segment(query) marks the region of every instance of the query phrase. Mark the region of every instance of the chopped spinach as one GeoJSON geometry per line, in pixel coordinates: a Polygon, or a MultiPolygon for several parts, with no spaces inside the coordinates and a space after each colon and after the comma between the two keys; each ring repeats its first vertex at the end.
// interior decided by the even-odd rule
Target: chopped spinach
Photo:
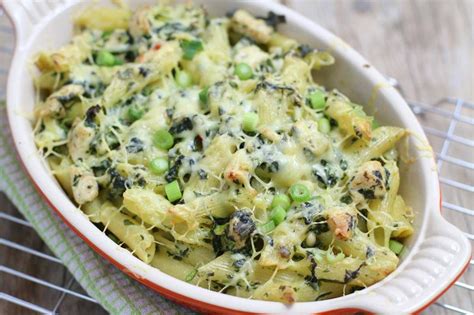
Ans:
{"type": "Polygon", "coordinates": [[[298,46],[297,51],[302,58],[306,57],[309,53],[313,52],[315,49],[306,44],[303,44],[298,46]]]}
{"type": "Polygon", "coordinates": [[[95,119],[95,118],[100,111],[102,107],[101,106],[97,104],[97,105],[92,106],[86,111],[84,123],[85,126],[90,127],[92,128],[96,126],[95,119]]]}
{"type": "Polygon", "coordinates": [[[136,153],[140,152],[144,150],[144,145],[143,141],[136,137],[132,137],[134,138],[131,138],[129,143],[126,147],[126,151],[129,153],[136,153]]]}
{"type": "Polygon", "coordinates": [[[114,132],[110,131],[108,131],[105,135],[105,140],[110,150],[114,150],[119,148],[120,146],[120,142],[117,136],[114,132]]]}
{"type": "Polygon", "coordinates": [[[285,15],[281,15],[277,14],[272,11],[269,11],[267,15],[267,17],[258,17],[263,20],[264,20],[266,24],[270,26],[276,30],[278,25],[284,23],[286,23],[286,19],[285,15]]]}
{"type": "Polygon", "coordinates": [[[175,247],[176,249],[172,251],[170,250],[167,251],[168,256],[169,256],[176,260],[180,261],[184,258],[189,254],[189,249],[188,247],[184,248],[179,247],[181,246],[175,245],[175,247]]]}
{"type": "Polygon", "coordinates": [[[345,271],[344,282],[346,284],[357,277],[359,273],[361,268],[366,265],[365,262],[361,264],[357,269],[353,271],[347,270],[345,271]]]}
{"type": "Polygon", "coordinates": [[[169,131],[172,135],[175,135],[187,130],[192,130],[194,126],[193,125],[192,119],[188,117],[186,117],[178,121],[173,123],[169,131]]]}
{"type": "Polygon", "coordinates": [[[348,194],[343,196],[340,199],[341,202],[347,204],[351,204],[353,201],[352,197],[348,194]]]}
{"type": "Polygon", "coordinates": [[[310,254],[308,257],[310,261],[310,271],[311,275],[305,277],[305,283],[311,287],[315,290],[319,290],[320,285],[319,282],[316,272],[317,263],[313,255],[310,254]]]}
{"type": "Polygon", "coordinates": [[[171,162],[170,164],[171,166],[165,175],[165,178],[167,182],[171,182],[177,179],[178,175],[179,169],[182,165],[184,159],[184,155],[178,155],[178,156],[170,161],[171,162]]]}
{"type": "Polygon", "coordinates": [[[111,178],[109,190],[110,192],[110,197],[114,199],[118,197],[121,197],[127,188],[131,187],[131,183],[129,179],[126,178],[119,174],[119,172],[114,168],[110,168],[108,172],[111,178]]]}
{"type": "Polygon", "coordinates": [[[374,191],[370,189],[359,189],[358,192],[363,195],[365,199],[376,199],[374,191]]]}
{"type": "Polygon", "coordinates": [[[91,167],[92,170],[94,174],[94,176],[98,177],[103,175],[106,173],[107,169],[109,169],[111,165],[111,161],[108,159],[104,159],[98,164],[91,167]]]}
{"type": "Polygon", "coordinates": [[[317,235],[324,233],[329,231],[329,226],[327,222],[327,220],[324,216],[320,215],[321,216],[317,216],[313,221],[313,224],[311,225],[309,230],[313,232],[317,235]]]}
{"type": "Polygon", "coordinates": [[[198,172],[199,177],[201,180],[205,180],[209,177],[208,176],[207,172],[202,169],[199,169],[198,172]]]}

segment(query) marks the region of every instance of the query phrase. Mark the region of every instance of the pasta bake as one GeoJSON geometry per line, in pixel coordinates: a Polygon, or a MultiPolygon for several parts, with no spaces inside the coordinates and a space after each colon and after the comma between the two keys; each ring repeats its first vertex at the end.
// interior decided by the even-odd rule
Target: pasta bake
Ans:
{"type": "Polygon", "coordinates": [[[320,69],[337,62],[330,53],[298,42],[276,31],[286,18],[271,12],[261,18],[243,10],[232,11],[225,17],[210,17],[204,8],[188,4],[171,6],[160,4],[132,11],[125,7],[90,7],[75,18],[75,34],[70,43],[54,51],[41,52],[34,61],[40,74],[34,79],[39,96],[35,112],[35,143],[63,189],[90,220],[113,240],[141,260],[174,277],[205,288],[241,297],[290,303],[334,298],[365,288],[383,279],[396,269],[405,239],[413,234],[412,211],[399,193],[400,179],[396,144],[408,133],[404,129],[392,126],[381,126],[357,104],[335,89],[328,89],[317,83],[320,69]]]}

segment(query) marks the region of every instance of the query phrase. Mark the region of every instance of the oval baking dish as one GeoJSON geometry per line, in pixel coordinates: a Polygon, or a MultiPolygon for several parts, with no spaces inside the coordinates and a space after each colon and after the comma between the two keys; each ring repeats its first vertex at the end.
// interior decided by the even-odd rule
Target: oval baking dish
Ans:
{"type": "MultiPolygon", "coordinates": [[[[68,198],[39,155],[34,142],[31,121],[35,98],[29,61],[38,51],[63,45],[70,40],[72,33],[72,18],[76,12],[91,3],[79,0],[47,2],[28,0],[5,0],[3,4],[16,29],[16,48],[9,75],[7,91],[8,117],[17,150],[24,167],[38,190],[62,219],[95,250],[127,274],[165,296],[201,311],[220,313],[240,312],[261,313],[307,313],[363,311],[375,312],[412,313],[421,311],[435,300],[452,285],[467,267],[471,254],[470,244],[463,234],[441,217],[439,184],[433,154],[421,127],[405,102],[394,88],[356,52],[340,39],[311,21],[281,5],[268,1],[239,1],[203,0],[194,2],[204,4],[212,16],[222,15],[237,8],[242,8],[258,16],[265,15],[269,10],[286,16],[287,23],[280,27],[281,32],[311,46],[331,51],[337,62],[328,72],[320,83],[330,88],[335,87],[360,104],[364,104],[366,112],[374,112],[379,122],[409,129],[415,136],[410,137],[411,156],[416,157],[413,163],[401,165],[401,194],[415,210],[415,234],[407,243],[408,250],[402,257],[399,267],[385,279],[368,288],[349,295],[325,301],[297,303],[290,305],[273,302],[250,300],[210,291],[176,279],[144,263],[116,244],[90,222],[87,218],[68,198]]],[[[128,2],[135,8],[154,1],[139,0],[128,2]]]]}

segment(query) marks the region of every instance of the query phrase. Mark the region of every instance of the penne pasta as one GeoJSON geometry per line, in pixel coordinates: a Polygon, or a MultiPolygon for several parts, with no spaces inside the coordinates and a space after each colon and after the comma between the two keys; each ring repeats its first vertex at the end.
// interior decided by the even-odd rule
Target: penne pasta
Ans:
{"type": "Polygon", "coordinates": [[[330,90],[316,83],[313,73],[336,62],[330,53],[297,41],[277,31],[277,26],[286,18],[270,11],[267,17],[257,17],[241,8],[225,17],[210,17],[204,8],[187,4],[172,5],[156,4],[132,12],[126,7],[90,7],[75,17],[75,35],[69,44],[50,52],[40,52],[34,61],[40,73],[34,82],[39,94],[35,114],[34,139],[40,153],[44,156],[60,185],[85,216],[119,245],[145,263],[180,280],[208,289],[246,298],[292,303],[335,298],[381,281],[397,267],[405,240],[413,234],[413,211],[400,194],[399,187],[403,185],[398,166],[397,143],[408,133],[404,129],[392,126],[379,126],[364,110],[335,89],[330,90]]]}

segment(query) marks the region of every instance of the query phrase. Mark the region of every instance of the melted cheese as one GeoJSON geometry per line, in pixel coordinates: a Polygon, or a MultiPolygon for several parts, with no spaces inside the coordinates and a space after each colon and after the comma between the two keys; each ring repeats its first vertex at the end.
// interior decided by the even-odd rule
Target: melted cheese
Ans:
{"type": "Polygon", "coordinates": [[[340,295],[348,288],[369,285],[382,279],[396,267],[399,258],[386,247],[391,236],[401,240],[413,233],[411,210],[398,193],[397,141],[407,133],[402,128],[384,127],[372,130],[372,118],[338,91],[327,91],[313,81],[312,70],[332,64],[333,58],[327,53],[314,50],[276,32],[270,25],[282,19],[271,12],[265,21],[239,9],[232,18],[209,18],[203,9],[185,5],[173,7],[158,5],[138,10],[129,20],[126,9],[114,20],[114,11],[104,13],[99,9],[88,11],[94,16],[81,15],[80,24],[86,28],[67,46],[53,53],[42,53],[37,64],[42,73],[37,84],[47,96],[38,104],[35,142],[48,160],[62,186],[94,223],[101,223],[138,257],[181,279],[236,295],[290,303],[340,295]],[[305,185],[310,196],[305,202],[292,199],[282,223],[275,219],[271,204],[276,194],[286,194],[294,184],[305,185]],[[180,201],[168,202],[167,185],[176,180],[183,195],[180,201]],[[157,132],[167,130],[174,140],[167,150],[157,145],[157,132]],[[243,62],[253,70],[250,78],[240,78],[236,69],[243,62]],[[167,171],[156,170],[150,163],[157,158],[166,159],[169,164],[167,171]],[[109,51],[114,65],[99,64],[98,51],[109,51]],[[254,131],[242,128],[250,112],[258,117],[254,131]],[[314,93],[323,93],[323,108],[314,109],[312,105],[314,93]],[[272,221],[280,224],[272,231],[265,230],[272,221]],[[53,83],[44,81],[52,76],[58,80],[53,83]]]}

